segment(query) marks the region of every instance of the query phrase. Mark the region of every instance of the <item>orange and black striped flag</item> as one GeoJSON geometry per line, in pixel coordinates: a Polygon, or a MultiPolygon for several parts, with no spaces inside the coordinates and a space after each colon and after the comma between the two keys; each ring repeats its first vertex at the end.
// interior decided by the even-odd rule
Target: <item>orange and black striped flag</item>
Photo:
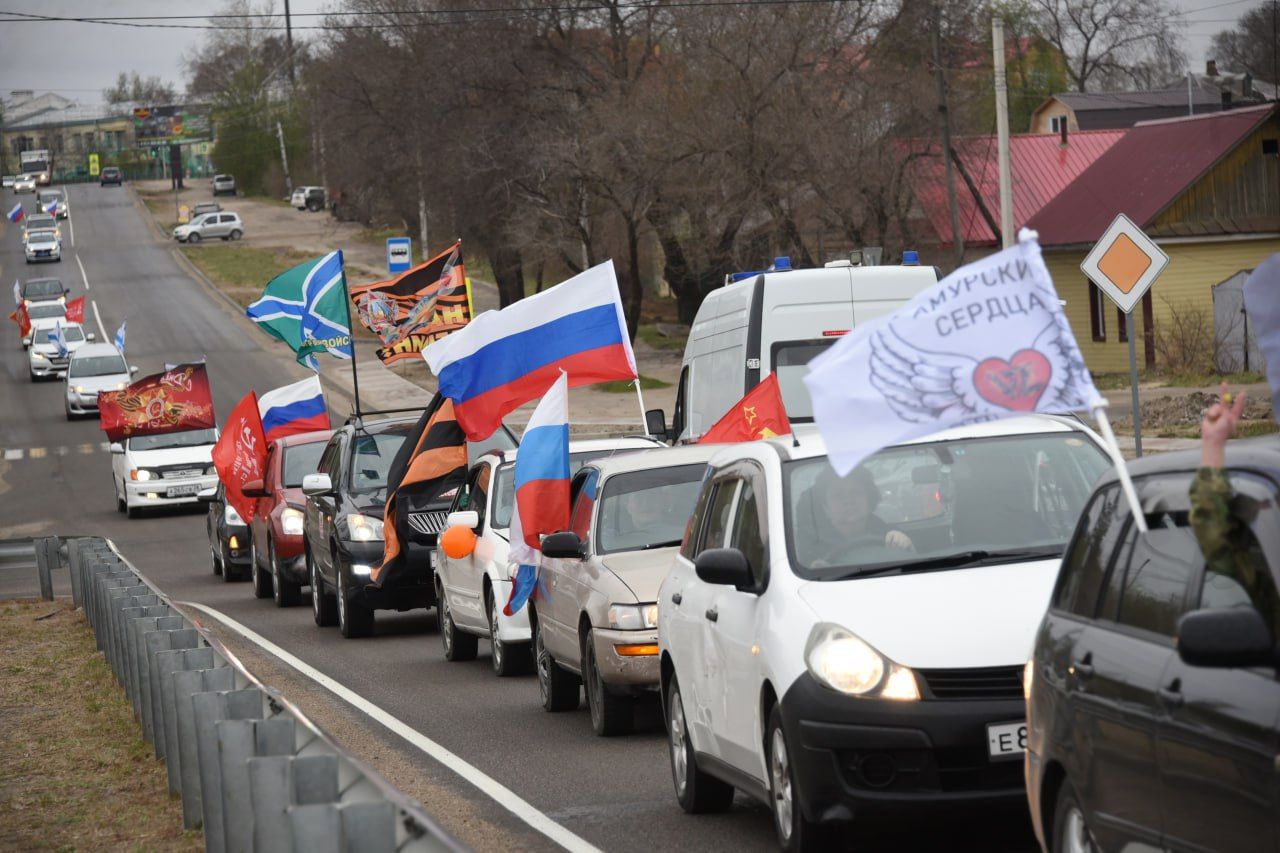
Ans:
{"type": "Polygon", "coordinates": [[[452,402],[437,393],[392,462],[388,475],[388,496],[384,512],[384,556],[371,575],[371,586],[383,590],[408,570],[409,513],[421,511],[464,482],[468,464],[466,438],[454,415],[452,402]]]}

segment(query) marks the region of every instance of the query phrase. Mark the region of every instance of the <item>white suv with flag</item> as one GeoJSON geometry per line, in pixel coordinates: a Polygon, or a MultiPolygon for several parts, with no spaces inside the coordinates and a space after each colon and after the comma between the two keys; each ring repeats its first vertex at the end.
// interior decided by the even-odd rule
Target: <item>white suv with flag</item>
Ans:
{"type": "Polygon", "coordinates": [[[198,429],[155,435],[130,437],[110,445],[115,495],[118,509],[133,519],[141,509],[165,507],[197,503],[199,492],[217,487],[218,477],[212,463],[212,449],[218,438],[217,429],[198,429]]]}
{"type": "Polygon", "coordinates": [[[59,319],[51,326],[41,326],[33,330],[32,342],[28,352],[30,377],[32,382],[65,376],[71,355],[87,342],[93,341],[96,336],[92,333],[86,334],[80,324],[59,319]]]}
{"type": "Polygon", "coordinates": [[[928,810],[962,802],[966,810],[1016,804],[1024,795],[1021,758],[1026,745],[1022,672],[1056,578],[1061,554],[1097,478],[1110,464],[1100,440],[1074,418],[1031,415],[936,433],[878,451],[843,478],[834,473],[823,440],[810,430],[791,437],[726,446],[712,458],[685,539],[657,598],[661,675],[675,793],[683,809],[693,812],[727,809],[736,789],[771,805],[779,840],[785,850],[814,850],[850,819],[927,818],[928,810]]]}

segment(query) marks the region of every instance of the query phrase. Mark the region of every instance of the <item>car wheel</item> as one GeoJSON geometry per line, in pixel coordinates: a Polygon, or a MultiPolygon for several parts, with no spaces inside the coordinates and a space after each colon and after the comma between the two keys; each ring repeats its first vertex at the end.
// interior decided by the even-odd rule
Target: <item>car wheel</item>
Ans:
{"type": "Polygon", "coordinates": [[[193,232],[186,237],[186,242],[191,243],[197,243],[201,242],[202,236],[198,233],[193,232]]]}
{"type": "Polygon", "coordinates": [[[341,571],[339,571],[339,583],[336,595],[338,612],[338,626],[343,637],[348,639],[372,636],[374,627],[374,611],[365,604],[360,590],[352,585],[343,581],[341,571]]]}
{"type": "Polygon", "coordinates": [[[318,567],[311,555],[308,548],[305,557],[309,575],[311,590],[313,617],[316,625],[323,627],[332,625],[336,622],[335,600],[326,594],[323,582],[319,574],[318,567]]]}
{"type": "Polygon", "coordinates": [[[242,236],[242,231],[238,229],[235,229],[230,232],[229,239],[233,241],[239,240],[242,236]]]}
{"type": "Polygon", "coordinates": [[[701,771],[698,767],[686,724],[678,681],[673,674],[668,686],[666,716],[669,745],[669,755],[675,791],[679,805],[686,813],[706,813],[724,811],[731,806],[734,796],[734,787],[701,771]]]}
{"type": "Polygon", "coordinates": [[[299,603],[301,594],[301,585],[282,576],[273,539],[268,538],[268,559],[270,571],[270,580],[272,588],[272,596],[276,606],[281,608],[295,606],[299,603]]]}
{"type": "Polygon", "coordinates": [[[121,496],[123,491],[117,489],[116,496],[117,512],[124,513],[126,510],[126,502],[125,498],[121,496]]]}
{"type": "Polygon", "coordinates": [[[579,706],[580,700],[579,679],[558,665],[546,650],[540,625],[532,613],[536,666],[542,705],[548,712],[556,712],[576,710],[579,706]]]}
{"type": "Polygon", "coordinates": [[[219,550],[213,544],[214,537],[208,521],[206,524],[206,538],[210,545],[211,559],[212,557],[213,572],[215,576],[222,576],[224,568],[220,560],[219,550]]]}
{"type": "Polygon", "coordinates": [[[488,588],[485,595],[489,629],[489,637],[492,649],[491,663],[495,674],[500,677],[506,677],[527,673],[532,659],[530,647],[527,643],[508,644],[498,637],[498,610],[492,588],[488,588]]]}
{"type": "Polygon", "coordinates": [[[254,597],[258,599],[264,599],[272,596],[272,589],[271,578],[261,569],[256,548],[256,542],[250,532],[251,550],[251,576],[254,597]]]}
{"type": "Polygon", "coordinates": [[[447,597],[441,589],[438,595],[438,607],[440,615],[440,633],[445,658],[450,661],[467,661],[474,660],[477,654],[478,644],[478,638],[457,628],[452,616],[447,597]]]}
{"type": "Polygon", "coordinates": [[[618,695],[611,692],[600,674],[596,656],[593,631],[589,630],[583,639],[582,670],[584,674],[584,685],[593,728],[598,736],[609,737],[628,733],[633,729],[634,715],[634,702],[631,697],[618,695]]]}
{"type": "Polygon", "coordinates": [[[1095,853],[1099,848],[1095,844],[1077,795],[1069,782],[1064,781],[1058,795],[1054,812],[1053,831],[1050,847],[1052,853],[1095,853]]]}
{"type": "Polygon", "coordinates": [[[223,549],[222,539],[218,538],[217,547],[219,552],[222,569],[221,575],[224,582],[229,583],[233,582],[233,567],[229,561],[226,553],[223,549]]]}
{"type": "Polygon", "coordinates": [[[769,775],[770,802],[780,848],[788,853],[826,849],[827,841],[823,828],[805,817],[799,801],[799,793],[792,756],[783,727],[780,706],[775,706],[770,714],[766,743],[768,747],[767,763],[769,775]]]}

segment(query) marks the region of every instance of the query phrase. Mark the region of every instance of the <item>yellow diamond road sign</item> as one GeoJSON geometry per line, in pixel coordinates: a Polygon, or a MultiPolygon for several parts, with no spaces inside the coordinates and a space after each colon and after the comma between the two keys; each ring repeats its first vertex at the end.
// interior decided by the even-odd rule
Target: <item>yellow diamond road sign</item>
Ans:
{"type": "Polygon", "coordinates": [[[1121,212],[1115,219],[1081,264],[1081,269],[1123,312],[1130,313],[1167,265],[1170,258],[1143,231],[1121,212]]]}

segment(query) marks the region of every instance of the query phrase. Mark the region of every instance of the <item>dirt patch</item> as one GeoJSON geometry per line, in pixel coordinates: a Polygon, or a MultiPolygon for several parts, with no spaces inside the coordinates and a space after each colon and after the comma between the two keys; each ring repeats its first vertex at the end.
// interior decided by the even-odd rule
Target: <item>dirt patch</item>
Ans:
{"type": "MultiPolygon", "coordinates": [[[[1195,391],[1190,393],[1155,397],[1140,403],[1143,432],[1172,437],[1198,437],[1200,424],[1205,410],[1219,399],[1216,393],[1195,391]]],[[[1273,418],[1269,399],[1250,396],[1246,403],[1238,432],[1242,436],[1263,434],[1278,431],[1273,418]]],[[[1132,431],[1132,419],[1128,415],[1116,419],[1116,428],[1132,431]]]]}
{"type": "Polygon", "coordinates": [[[169,851],[203,850],[202,834],[183,831],[180,803],[168,795],[166,774],[132,717],[131,707],[95,646],[87,623],[68,601],[48,602],[13,601],[0,604],[0,849],[139,849],[169,851]]]}

